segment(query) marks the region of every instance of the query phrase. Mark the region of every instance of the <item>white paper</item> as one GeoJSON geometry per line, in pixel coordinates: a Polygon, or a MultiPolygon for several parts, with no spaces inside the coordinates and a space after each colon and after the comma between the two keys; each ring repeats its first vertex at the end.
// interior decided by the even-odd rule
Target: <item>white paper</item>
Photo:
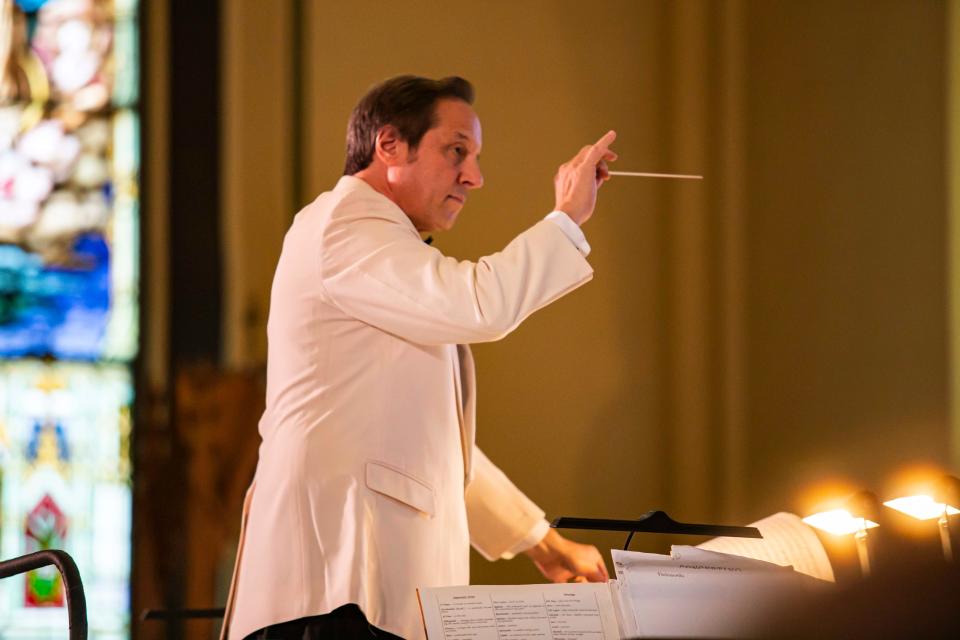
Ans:
{"type": "Polygon", "coordinates": [[[621,587],[620,579],[611,579],[608,584],[613,601],[618,625],[620,630],[620,637],[626,639],[639,637],[639,631],[636,627],[635,617],[627,595],[621,587]]]}
{"type": "Polygon", "coordinates": [[[828,584],[769,563],[688,547],[676,547],[671,556],[613,550],[613,556],[622,598],[628,603],[634,617],[631,632],[638,637],[705,638],[749,637],[761,633],[768,618],[784,607],[828,584]]]}
{"type": "Polygon", "coordinates": [[[428,640],[617,640],[621,638],[610,590],[606,583],[578,583],[574,584],[556,584],[446,587],[417,589],[428,640]]]}
{"type": "Polygon", "coordinates": [[[738,555],[730,554],[704,549],[700,547],[673,545],[671,549],[671,556],[674,560],[689,563],[695,562],[710,563],[730,567],[736,567],[747,570],[793,571],[793,567],[738,555]]]}
{"type": "Polygon", "coordinates": [[[785,566],[791,566],[797,571],[822,580],[835,581],[831,564],[825,550],[813,530],[796,515],[783,511],[751,524],[760,530],[763,539],[723,537],[715,538],[698,546],[702,549],[753,558],[785,566]]]}

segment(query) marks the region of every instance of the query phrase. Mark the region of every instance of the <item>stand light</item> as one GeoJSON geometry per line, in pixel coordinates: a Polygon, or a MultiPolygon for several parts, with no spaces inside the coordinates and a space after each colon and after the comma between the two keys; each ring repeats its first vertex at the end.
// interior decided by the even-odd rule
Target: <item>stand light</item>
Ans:
{"type": "Polygon", "coordinates": [[[854,535],[862,575],[867,578],[871,573],[871,555],[869,549],[868,530],[879,526],[877,522],[879,518],[879,501],[874,493],[867,491],[860,491],[846,499],[842,508],[816,513],[803,518],[804,522],[814,527],[835,535],[854,535]]]}

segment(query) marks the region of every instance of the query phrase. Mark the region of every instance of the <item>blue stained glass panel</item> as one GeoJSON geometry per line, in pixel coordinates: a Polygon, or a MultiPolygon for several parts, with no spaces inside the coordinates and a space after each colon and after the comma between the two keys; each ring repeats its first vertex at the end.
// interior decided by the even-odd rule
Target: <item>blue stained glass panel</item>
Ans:
{"type": "Polygon", "coordinates": [[[110,252],[104,238],[98,234],[86,234],[76,237],[71,248],[72,266],[47,266],[36,256],[14,245],[0,245],[0,354],[6,357],[39,356],[53,355],[65,359],[94,359],[100,356],[100,347],[106,330],[110,305],[110,287],[109,274],[110,252]]]}

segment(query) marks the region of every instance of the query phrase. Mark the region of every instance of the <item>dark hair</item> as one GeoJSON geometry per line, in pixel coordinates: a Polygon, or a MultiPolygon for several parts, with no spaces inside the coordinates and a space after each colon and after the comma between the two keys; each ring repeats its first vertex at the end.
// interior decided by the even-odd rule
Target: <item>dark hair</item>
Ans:
{"type": "Polygon", "coordinates": [[[436,124],[435,107],[438,100],[446,98],[458,99],[472,105],[474,99],[474,89],[468,81],[460,77],[452,76],[437,80],[409,75],[391,78],[373,87],[358,103],[353,110],[347,128],[345,175],[352,175],[370,165],[373,159],[376,137],[380,129],[388,124],[396,127],[399,135],[412,149],[416,149],[425,133],[436,124]]]}

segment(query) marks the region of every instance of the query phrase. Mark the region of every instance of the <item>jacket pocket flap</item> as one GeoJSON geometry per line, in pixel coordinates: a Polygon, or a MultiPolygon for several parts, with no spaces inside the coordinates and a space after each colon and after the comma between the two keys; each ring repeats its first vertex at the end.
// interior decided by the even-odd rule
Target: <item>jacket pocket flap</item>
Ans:
{"type": "Polygon", "coordinates": [[[397,469],[375,461],[366,461],[366,485],[372,490],[397,500],[422,512],[432,517],[435,512],[435,498],[433,489],[428,485],[397,469]]]}

